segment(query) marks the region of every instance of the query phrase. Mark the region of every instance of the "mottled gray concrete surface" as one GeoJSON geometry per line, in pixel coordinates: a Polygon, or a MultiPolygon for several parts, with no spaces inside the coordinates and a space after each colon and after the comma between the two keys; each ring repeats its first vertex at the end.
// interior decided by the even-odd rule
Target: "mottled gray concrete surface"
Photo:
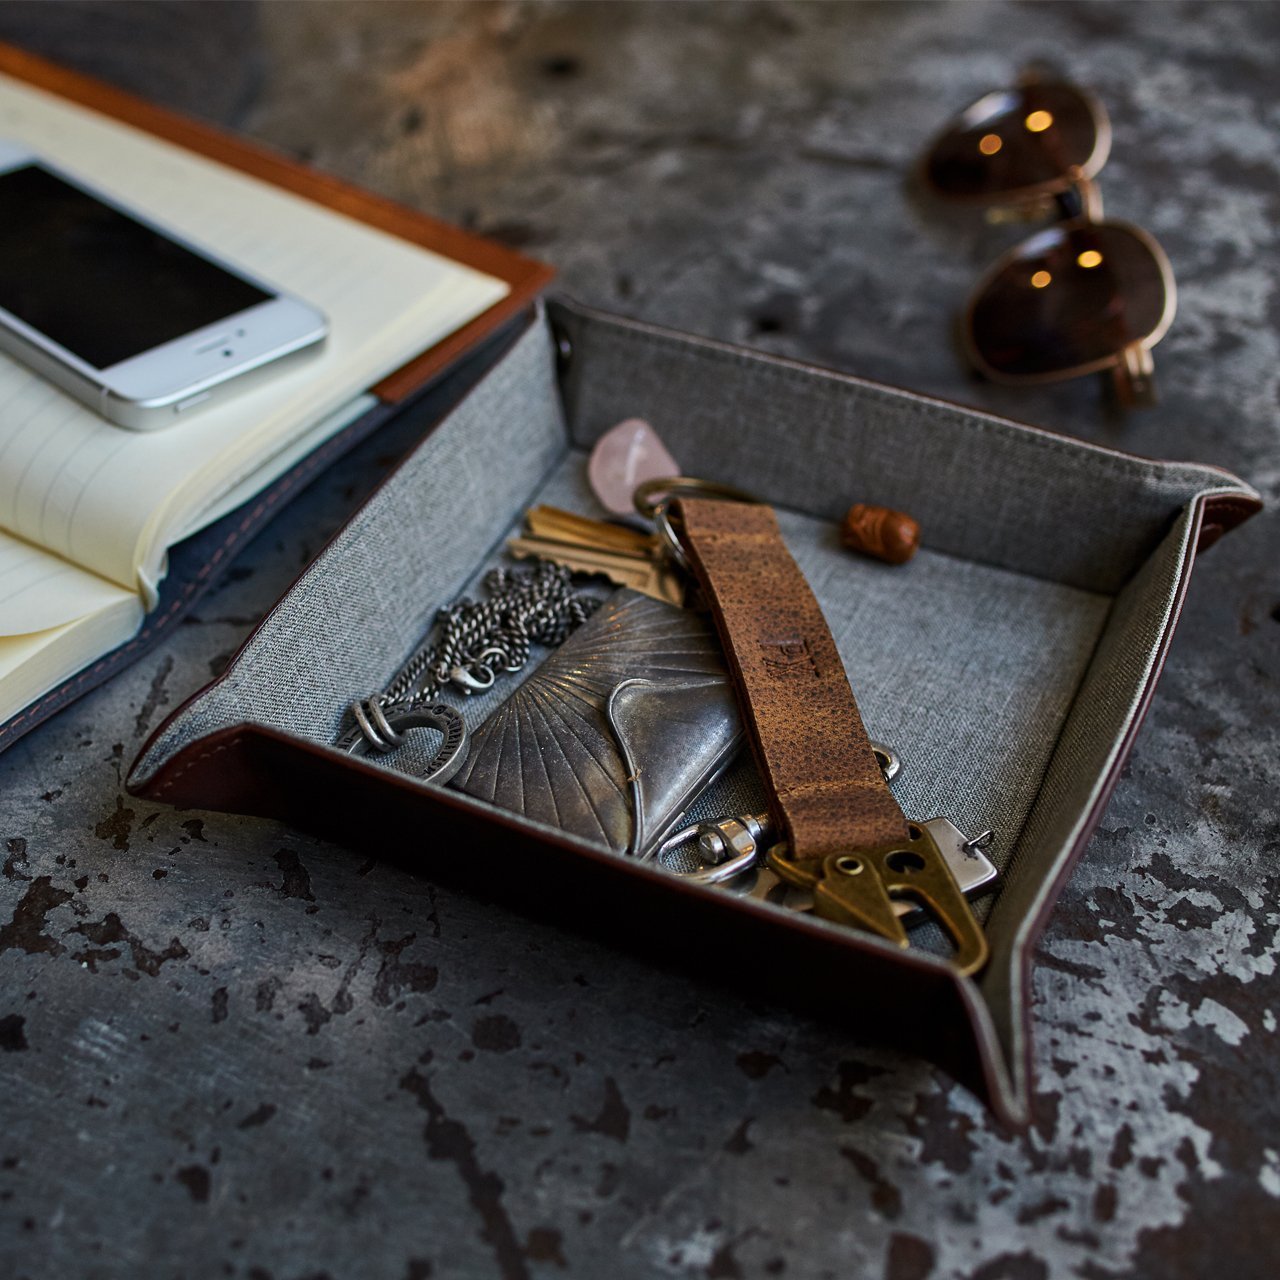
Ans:
{"type": "MultiPolygon", "coordinates": [[[[1009,1136],[941,1073],[775,1007],[758,1005],[267,822],[168,810],[124,797],[120,774],[160,717],[214,673],[386,461],[377,445],[278,519],[169,645],[0,757],[0,1274],[41,1277],[600,1276],[971,1278],[1273,1276],[1280,1237],[1280,1069],[1275,970],[1280,849],[1276,793],[1280,603],[1275,516],[1264,514],[1212,552],[1199,569],[1155,704],[1107,816],[1047,930],[1034,983],[1038,1092],[1032,1131],[1009,1136]]],[[[1277,242],[1278,10],[1273,4],[272,5],[0,5],[0,34],[283,147],[335,172],[507,240],[555,263],[569,292],[646,318],[806,357],[1147,453],[1218,462],[1280,498],[1277,242]],[[972,382],[950,350],[951,318],[980,268],[1020,233],[928,210],[904,190],[903,173],[938,121],[1031,56],[1048,54],[1098,89],[1114,114],[1115,146],[1103,183],[1110,212],[1148,225],[1170,251],[1182,308],[1158,355],[1161,408],[1117,421],[1088,380],[1028,394],[972,382]]]]}

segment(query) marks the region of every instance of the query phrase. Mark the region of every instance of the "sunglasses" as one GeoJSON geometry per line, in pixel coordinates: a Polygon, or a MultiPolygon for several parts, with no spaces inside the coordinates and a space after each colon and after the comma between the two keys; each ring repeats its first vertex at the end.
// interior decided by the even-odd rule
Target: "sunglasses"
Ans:
{"type": "Polygon", "coordinates": [[[1176,308],[1176,288],[1168,258],[1150,233],[1132,224],[1104,218],[1101,197],[1094,180],[1110,151],[1111,129],[1105,109],[1093,94],[1034,69],[1025,73],[1013,89],[987,94],[958,116],[935,141],[923,160],[923,178],[931,192],[946,199],[990,206],[1014,206],[1019,216],[1031,218],[1054,213],[1060,220],[1003,255],[977,284],[964,316],[963,338],[969,360],[992,381],[1019,385],[1046,382],[1109,371],[1118,400],[1125,406],[1150,405],[1155,399],[1151,350],[1167,332],[1176,308]]]}

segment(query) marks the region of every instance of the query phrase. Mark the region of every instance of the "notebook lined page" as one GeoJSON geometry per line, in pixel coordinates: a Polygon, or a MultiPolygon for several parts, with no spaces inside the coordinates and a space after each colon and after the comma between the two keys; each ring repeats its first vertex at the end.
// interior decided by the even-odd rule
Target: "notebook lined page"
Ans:
{"type": "MultiPolygon", "coordinates": [[[[195,525],[223,494],[369,386],[506,295],[508,285],[289,193],[0,75],[0,136],[18,139],[61,167],[233,262],[318,306],[330,320],[330,338],[323,353],[249,391],[156,432],[137,433],[114,427],[8,357],[0,356],[0,526],[122,586],[148,595],[162,568],[168,538],[195,525]]],[[[0,591],[0,634],[19,634],[27,623],[0,591]]],[[[39,606],[57,612],[56,592],[39,606]]]]}
{"type": "Polygon", "coordinates": [[[190,522],[175,528],[173,541],[181,540],[208,526],[248,501],[295,466],[322,443],[378,405],[378,399],[370,393],[357,397],[322,419],[300,436],[292,438],[288,446],[274,455],[270,460],[220,494],[213,504],[194,514],[190,522]]]}
{"type": "Polygon", "coordinates": [[[119,602],[136,594],[21,540],[0,532],[0,610],[10,621],[5,635],[24,635],[44,631],[119,602]]]}
{"type": "Polygon", "coordinates": [[[34,633],[0,637],[0,725],[7,721],[57,685],[69,675],[127,640],[141,625],[143,613],[139,596],[111,587],[115,597],[103,599],[93,611],[65,624],[34,633]]]}

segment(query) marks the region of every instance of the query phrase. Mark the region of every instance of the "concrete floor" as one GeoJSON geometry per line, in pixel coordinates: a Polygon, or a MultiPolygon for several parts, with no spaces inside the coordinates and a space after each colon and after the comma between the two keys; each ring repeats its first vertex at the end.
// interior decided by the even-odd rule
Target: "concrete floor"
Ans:
{"type": "MultiPolygon", "coordinates": [[[[0,1274],[22,1277],[167,1277],[740,1276],[943,1278],[1271,1277],[1280,1248],[1280,1122],[1276,970],[1280,839],[1275,782],[1280,696],[1280,539],[1270,510],[1217,547],[1200,565],[1154,706],[1114,800],[1044,939],[1035,976],[1036,1124],[1024,1135],[1003,1133],[972,1098],[935,1070],[774,1006],[753,1003],[268,822],[169,810],[125,797],[120,775],[158,720],[214,673],[395,451],[382,440],[276,520],[169,644],[0,758],[0,1274]]],[[[1148,454],[1216,462],[1280,498],[1277,96],[1280,8],[1273,4],[293,4],[0,4],[0,35],[259,138],[342,175],[519,246],[558,265],[566,292],[639,317],[793,354],[1148,454]],[[979,270],[1020,233],[926,208],[903,184],[916,152],[947,114],[1046,53],[1099,91],[1114,116],[1114,155],[1102,178],[1110,214],[1147,225],[1169,250],[1180,284],[1180,314],[1157,354],[1161,407],[1121,421],[1089,380],[1031,392],[992,388],[969,378],[951,349],[951,320],[979,270]]]]}

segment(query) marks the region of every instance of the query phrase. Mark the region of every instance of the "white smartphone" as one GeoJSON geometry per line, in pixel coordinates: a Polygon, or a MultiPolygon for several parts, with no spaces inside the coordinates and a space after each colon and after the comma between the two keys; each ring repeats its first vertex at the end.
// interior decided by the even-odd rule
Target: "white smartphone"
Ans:
{"type": "Polygon", "coordinates": [[[115,424],[149,431],[253,383],[290,361],[321,349],[328,330],[322,312],[160,227],[17,144],[0,140],[0,350],[10,353],[115,424]]]}

